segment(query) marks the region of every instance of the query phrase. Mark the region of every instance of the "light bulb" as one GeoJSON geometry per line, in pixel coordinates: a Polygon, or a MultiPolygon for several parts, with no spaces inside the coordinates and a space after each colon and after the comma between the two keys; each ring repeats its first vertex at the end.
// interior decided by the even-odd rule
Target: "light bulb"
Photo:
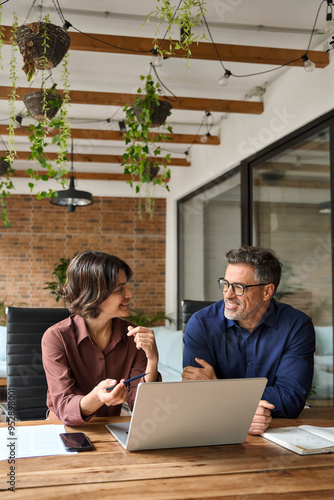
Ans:
{"type": "Polygon", "coordinates": [[[158,54],[154,56],[152,63],[155,67],[161,67],[163,65],[163,61],[164,61],[162,56],[159,54],[158,54]]]}
{"type": "Polygon", "coordinates": [[[324,29],[324,34],[328,34],[332,32],[334,28],[332,11],[331,10],[326,13],[326,21],[324,29]]]}
{"type": "Polygon", "coordinates": [[[303,62],[304,60],[304,68],[306,72],[312,72],[315,68],[316,67],[314,62],[310,61],[306,53],[302,57],[303,62]]]}
{"type": "Polygon", "coordinates": [[[186,161],[189,163],[191,163],[191,156],[189,151],[185,151],[185,153],[184,153],[186,156],[186,161]]]}
{"type": "Polygon", "coordinates": [[[309,60],[308,60],[304,62],[304,67],[305,71],[310,72],[312,72],[315,68],[315,63],[309,60]]]}
{"type": "Polygon", "coordinates": [[[231,76],[231,72],[227,70],[226,70],[224,74],[219,80],[218,82],[220,86],[226,87],[228,85],[230,76],[231,76]]]}
{"type": "Polygon", "coordinates": [[[203,144],[207,143],[208,138],[212,136],[211,135],[208,131],[205,135],[201,136],[200,140],[203,144]]]}

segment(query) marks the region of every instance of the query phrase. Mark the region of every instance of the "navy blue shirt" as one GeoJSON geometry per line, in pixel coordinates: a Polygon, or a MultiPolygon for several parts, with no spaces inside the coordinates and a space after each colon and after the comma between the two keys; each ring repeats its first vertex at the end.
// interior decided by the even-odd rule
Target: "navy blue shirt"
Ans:
{"type": "Polygon", "coordinates": [[[251,332],[239,326],[234,320],[226,319],[224,315],[224,301],[222,300],[193,314],[186,326],[184,340],[183,367],[189,366],[200,367],[195,361],[195,357],[206,360],[214,369],[218,379],[233,378],[267,377],[268,382],[262,398],[275,405],[272,415],[276,417],[282,417],[293,418],[297,417],[303,408],[312,383],[315,345],[315,333],[311,319],[304,313],[288,305],[272,299],[270,305],[258,326],[251,332]]]}

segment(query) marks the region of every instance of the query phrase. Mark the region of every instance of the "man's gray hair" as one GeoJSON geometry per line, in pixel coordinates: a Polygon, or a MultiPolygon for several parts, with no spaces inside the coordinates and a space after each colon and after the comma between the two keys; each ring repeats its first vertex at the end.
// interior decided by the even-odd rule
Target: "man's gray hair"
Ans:
{"type": "Polygon", "coordinates": [[[270,249],[267,249],[255,246],[243,246],[239,248],[230,250],[226,255],[226,260],[228,264],[247,264],[251,266],[255,269],[255,279],[260,283],[273,283],[276,291],[280,282],[282,265],[276,256],[274,251],[270,249]]]}

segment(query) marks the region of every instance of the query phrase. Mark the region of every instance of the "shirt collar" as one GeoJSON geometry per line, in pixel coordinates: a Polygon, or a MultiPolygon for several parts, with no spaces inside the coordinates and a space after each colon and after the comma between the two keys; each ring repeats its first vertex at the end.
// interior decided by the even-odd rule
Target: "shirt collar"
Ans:
{"type": "MultiPolygon", "coordinates": [[[[265,312],[260,322],[256,328],[263,323],[273,328],[278,328],[278,323],[276,315],[276,301],[275,299],[271,299],[270,304],[268,308],[265,312]]],[[[234,320],[225,318],[226,322],[227,328],[230,328],[234,326],[239,327],[239,326],[234,320]]]]}
{"type": "MultiPolygon", "coordinates": [[[[112,348],[122,339],[126,344],[127,338],[127,330],[123,326],[125,321],[119,318],[112,318],[112,334],[109,341],[108,345],[112,348]]],[[[84,320],[81,316],[77,315],[73,315],[72,320],[75,326],[77,345],[78,345],[86,338],[90,338],[90,336],[86,324],[84,320]]]]}

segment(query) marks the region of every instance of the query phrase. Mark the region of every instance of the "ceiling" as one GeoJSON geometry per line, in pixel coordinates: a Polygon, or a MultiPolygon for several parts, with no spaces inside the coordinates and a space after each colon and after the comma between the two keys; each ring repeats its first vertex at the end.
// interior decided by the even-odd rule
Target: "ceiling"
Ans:
{"type": "MultiPolygon", "coordinates": [[[[212,147],[214,142],[219,144],[220,124],[231,112],[260,114],[266,106],[266,89],[286,71],[298,72],[305,71],[300,60],[296,66],[277,67],[299,57],[307,50],[320,1],[306,0],[251,0],[211,0],[206,3],[205,17],[210,33],[204,23],[195,29],[197,34],[206,34],[206,40],[194,47],[189,70],[181,57],[169,57],[157,71],[162,82],[178,99],[167,122],[172,125],[175,136],[168,146],[168,152],[172,152],[172,169],[191,168],[191,163],[187,162],[185,153],[191,147],[212,147]],[[219,52],[224,66],[236,76],[230,78],[228,86],[222,87],[217,82],[225,72],[217,57],[216,48],[219,52]],[[207,130],[203,121],[206,111],[210,111],[210,135],[216,136],[203,145],[200,140],[207,130]],[[206,48],[206,56],[201,55],[206,48]]],[[[77,179],[124,180],[120,164],[124,146],[118,123],[124,119],[123,104],[135,94],[140,82],[140,76],[149,73],[152,54],[132,53],[145,43],[150,50],[158,21],[153,17],[150,23],[145,22],[145,16],[155,9],[156,0],[94,0],[58,0],[64,18],[72,24],[68,32],[72,39],[69,60],[71,103],[69,117],[74,139],[74,163],[77,179]],[[131,50],[118,50],[99,42],[102,38],[110,44],[131,50]],[[83,34],[92,34],[98,40],[93,40],[83,34]],[[92,44],[98,45],[97,49],[92,50],[92,44]]],[[[55,0],[8,0],[3,6],[3,25],[11,25],[15,10],[19,25],[40,20],[41,13],[50,15],[50,21],[60,26],[63,22],[55,9],[55,0]]],[[[311,41],[309,58],[316,62],[316,71],[321,71],[330,61],[325,52],[332,34],[324,33],[327,1],[322,3],[311,41]]],[[[9,115],[8,101],[10,46],[6,42],[2,50],[3,69],[0,73],[0,133],[7,145],[6,129],[9,115]]],[[[19,156],[14,165],[18,175],[25,176],[24,171],[28,166],[27,158],[29,145],[25,128],[32,120],[26,116],[24,103],[19,99],[16,104],[16,112],[23,117],[22,128],[17,130],[16,142],[19,156]]],[[[18,52],[18,96],[41,86],[41,75],[30,85],[21,69],[22,57],[18,52]]],[[[61,65],[52,70],[51,80],[61,89],[61,65]]],[[[162,24],[159,35],[164,36],[167,25],[162,24]]]]}

